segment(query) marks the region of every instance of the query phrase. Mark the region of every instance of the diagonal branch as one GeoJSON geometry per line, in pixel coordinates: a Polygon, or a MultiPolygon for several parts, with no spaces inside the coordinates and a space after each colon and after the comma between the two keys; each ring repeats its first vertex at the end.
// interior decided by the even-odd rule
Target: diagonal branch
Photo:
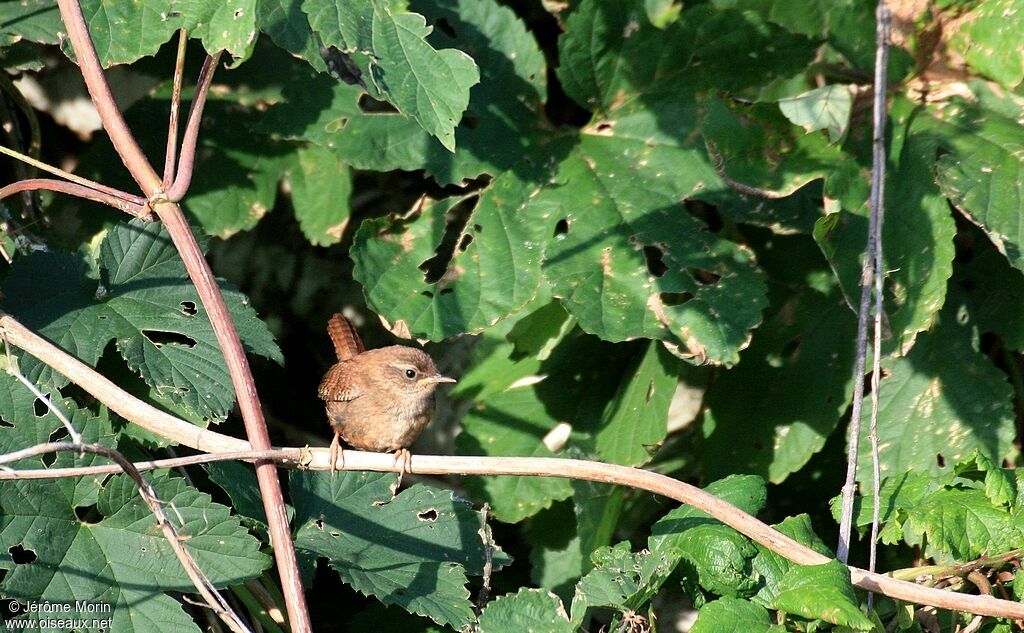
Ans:
{"type": "MultiPolygon", "coordinates": [[[[659,494],[693,506],[793,562],[805,565],[817,565],[829,562],[829,558],[801,544],[732,505],[695,487],[667,476],[641,469],[591,461],[556,458],[447,456],[415,455],[407,462],[410,472],[421,474],[494,475],[538,476],[577,479],[627,486],[659,494]]],[[[27,329],[10,316],[0,312],[0,327],[12,344],[32,354],[64,375],[123,417],[172,441],[205,451],[231,454],[232,459],[277,460],[284,466],[329,471],[332,467],[326,448],[286,448],[274,453],[249,452],[245,442],[193,425],[157,410],[119,389],[97,372],[27,329]]],[[[850,566],[852,582],[855,586],[905,601],[989,616],[1024,619],[1024,604],[985,596],[967,595],[926,587],[850,566]]],[[[397,472],[403,467],[389,454],[346,450],[344,469],[397,472]]],[[[155,462],[161,465],[183,465],[182,459],[195,459],[196,463],[215,460],[207,456],[155,462]]],[[[50,476],[71,474],[49,468],[50,476]]]]}
{"type": "MultiPolygon", "coordinates": [[[[248,437],[254,449],[270,449],[270,440],[250,368],[238,334],[211,269],[179,206],[166,200],[162,187],[162,180],[145,157],[116,104],[104,75],[78,0],[57,0],[68,37],[77,56],[82,74],[105,129],[120,157],[166,227],[208,314],[216,337],[222,349],[248,437]]],[[[293,633],[308,633],[312,630],[280,482],[273,462],[259,462],[256,470],[275,558],[293,633]]]]}

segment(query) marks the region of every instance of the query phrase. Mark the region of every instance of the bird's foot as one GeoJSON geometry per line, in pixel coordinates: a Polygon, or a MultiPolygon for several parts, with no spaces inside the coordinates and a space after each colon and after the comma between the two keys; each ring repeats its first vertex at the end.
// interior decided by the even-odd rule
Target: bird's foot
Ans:
{"type": "Polygon", "coordinates": [[[331,472],[336,472],[339,468],[344,470],[345,464],[344,450],[340,445],[340,437],[336,434],[330,446],[329,459],[331,472]]]}
{"type": "Polygon", "coordinates": [[[404,474],[412,472],[411,467],[411,454],[406,448],[402,448],[395,451],[393,465],[398,471],[399,476],[395,487],[396,491],[401,485],[404,474]]]}

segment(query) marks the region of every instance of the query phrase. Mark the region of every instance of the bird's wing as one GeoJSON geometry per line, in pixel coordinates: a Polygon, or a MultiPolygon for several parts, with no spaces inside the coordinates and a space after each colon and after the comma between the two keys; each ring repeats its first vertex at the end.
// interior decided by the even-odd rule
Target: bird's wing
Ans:
{"type": "Polygon", "coordinates": [[[350,401],[362,395],[362,389],[352,375],[347,363],[342,362],[336,364],[330,368],[321,381],[318,391],[320,398],[326,401],[350,401]]]}
{"type": "Polygon", "coordinates": [[[360,337],[349,320],[340,313],[335,313],[328,323],[328,333],[334,345],[336,352],[339,361],[346,361],[363,352],[365,349],[360,337]]]}

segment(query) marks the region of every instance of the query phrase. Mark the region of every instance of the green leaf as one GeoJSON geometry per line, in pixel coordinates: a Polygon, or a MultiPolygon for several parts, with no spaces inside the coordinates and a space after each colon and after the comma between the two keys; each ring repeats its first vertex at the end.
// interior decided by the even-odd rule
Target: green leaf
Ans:
{"type": "MultiPolygon", "coordinates": [[[[957,101],[948,105],[939,113],[946,123],[936,133],[941,153],[937,166],[938,181],[943,193],[973,222],[980,226],[996,246],[1018,270],[1024,270],[1024,257],[1021,234],[1024,199],[1018,187],[1019,174],[1024,172],[1024,158],[1019,154],[1024,136],[1016,119],[1018,115],[1006,116],[990,106],[984,108],[957,101]]],[[[1000,106],[1020,110],[1022,100],[1006,97],[1000,106]]]]}
{"type": "Polygon", "coordinates": [[[980,237],[974,255],[971,260],[960,265],[955,277],[957,293],[962,297],[969,309],[971,317],[981,333],[991,332],[998,335],[1009,348],[1017,351],[1024,350],[1024,273],[1012,266],[1005,256],[998,252],[994,247],[985,245],[985,238],[980,237]]]}
{"type": "Polygon", "coordinates": [[[780,633],[786,629],[778,625],[773,625],[768,611],[762,607],[749,601],[728,597],[723,597],[706,604],[699,611],[696,620],[691,629],[691,633],[780,633]]]}
{"type": "MultiPolygon", "coordinates": [[[[751,561],[758,552],[750,541],[731,528],[688,505],[682,505],[668,513],[652,527],[648,548],[654,556],[670,555],[677,563],[680,558],[685,558],[695,567],[701,586],[720,595],[750,595],[758,582],[751,572],[751,561]]],[[[766,498],[765,482],[757,476],[731,476],[708,485],[705,491],[738,507],[749,514],[756,514],[764,505],[766,498]]]]}
{"type": "MultiPolygon", "coordinates": [[[[761,586],[752,600],[770,609],[782,609],[777,600],[777,596],[789,571],[800,566],[760,544],[754,544],[759,552],[752,562],[753,571],[760,576],[761,586]]],[[[794,517],[789,517],[780,523],[773,526],[777,530],[819,553],[829,557],[834,556],[814,532],[809,516],[805,513],[794,517]]]]}
{"type": "MultiPolygon", "coordinates": [[[[99,248],[98,262],[103,278],[99,285],[85,277],[85,263],[62,253],[40,253],[22,259],[24,265],[9,276],[3,290],[7,296],[6,307],[28,327],[36,328],[86,363],[94,365],[111,338],[131,369],[139,373],[160,397],[182,405],[207,421],[225,417],[235,402],[230,378],[208,317],[162,224],[133,221],[110,228],[99,248]]],[[[237,330],[250,351],[282,362],[282,355],[271,335],[242,294],[223,283],[225,299],[237,330]]],[[[34,378],[43,375],[36,362],[31,372],[34,378]]],[[[67,383],[63,378],[51,378],[55,386],[67,383]]],[[[23,361],[27,372],[33,361],[23,361]]]]}
{"type": "Polygon", "coordinates": [[[592,607],[609,607],[624,612],[636,612],[653,597],[670,574],[678,559],[666,552],[658,553],[647,552],[633,553],[628,542],[622,542],[613,547],[604,547],[594,553],[592,557],[594,568],[577,583],[575,596],[572,603],[572,623],[577,627],[583,623],[588,609],[592,607]]]}
{"type": "Polygon", "coordinates": [[[528,315],[518,320],[509,332],[507,338],[514,343],[516,353],[523,354],[534,357],[538,360],[546,360],[557,345],[572,329],[577,322],[568,314],[558,301],[552,301],[528,315]]]}
{"type": "Polygon", "coordinates": [[[789,299],[756,333],[752,345],[743,353],[739,364],[719,377],[707,393],[706,448],[703,453],[708,474],[713,477],[735,472],[756,473],[778,483],[803,467],[812,456],[822,449],[847,407],[852,387],[857,318],[836,289],[827,295],[807,287],[789,299]],[[741,444],[735,440],[740,435],[746,439],[741,444]]]}
{"type": "Polygon", "coordinates": [[[950,41],[951,48],[961,54],[971,68],[994,79],[1007,88],[1013,88],[1024,79],[1024,50],[1017,35],[1024,29],[1024,4],[1019,0],[988,0],[979,4],[966,14],[950,41]]]}
{"type": "MultiPolygon", "coordinates": [[[[1012,449],[1014,430],[1011,388],[1003,374],[993,366],[987,357],[973,349],[970,325],[957,321],[957,305],[950,305],[944,310],[934,331],[920,335],[917,343],[905,358],[886,359],[882,361],[883,378],[880,385],[878,422],[879,462],[883,478],[907,471],[931,473],[935,475],[951,470],[957,461],[976,451],[993,462],[1000,462],[1012,449]]],[[[858,470],[863,473],[871,473],[870,450],[866,436],[861,442],[858,470]]],[[[865,407],[863,424],[867,424],[870,407],[865,407]]]]}
{"type": "MultiPolygon", "coordinates": [[[[479,534],[480,518],[468,503],[454,497],[451,492],[416,484],[395,497],[391,491],[398,478],[390,474],[343,472],[333,473],[293,471],[288,479],[295,510],[295,547],[327,559],[345,582],[361,593],[374,596],[386,604],[397,604],[411,612],[429,617],[436,622],[460,628],[473,621],[474,615],[466,586],[466,573],[481,574],[484,566],[483,544],[479,534]]],[[[494,571],[500,570],[510,559],[498,548],[494,553],[494,571]]]]}
{"type": "Polygon", "coordinates": [[[610,406],[603,417],[601,426],[596,435],[596,451],[607,462],[633,466],[639,466],[650,460],[652,452],[661,444],[667,432],[668,410],[678,382],[677,361],[660,345],[651,341],[642,354],[638,355],[634,367],[625,372],[610,406]]]}
{"type": "MultiPolygon", "coordinates": [[[[896,100],[892,108],[894,165],[888,170],[885,191],[886,218],[883,245],[886,274],[885,310],[893,336],[885,343],[897,353],[905,353],[912,347],[917,333],[930,328],[945,300],[948,280],[952,274],[953,240],[956,229],[947,201],[935,184],[934,171],[937,142],[932,130],[934,124],[923,117],[906,100],[896,100]]],[[[867,238],[867,189],[859,187],[857,182],[837,184],[830,178],[825,190],[829,197],[842,198],[843,212],[820,218],[813,235],[834,269],[850,305],[859,305],[861,264],[867,238]]],[[[849,173],[837,172],[841,179],[851,177],[849,173]]]]}
{"type": "Polygon", "coordinates": [[[331,152],[315,146],[298,150],[295,165],[288,180],[291,185],[292,201],[296,217],[304,234],[313,245],[326,246],[340,242],[349,218],[349,199],[352,189],[352,180],[348,167],[331,152]]]}
{"type": "Polygon", "coordinates": [[[873,624],[860,609],[850,581],[850,569],[838,561],[831,561],[823,565],[807,566],[792,566],[781,579],[775,601],[779,609],[811,619],[817,619],[858,630],[872,630],[873,624]]]}
{"type": "Polygon", "coordinates": [[[1024,536],[1019,521],[1003,508],[994,506],[987,497],[983,490],[944,489],[927,496],[916,506],[907,510],[906,528],[918,534],[925,534],[930,547],[949,554],[958,560],[971,560],[984,554],[1007,551],[1019,546],[1024,536]]]}
{"type": "Polygon", "coordinates": [[[965,460],[958,461],[953,471],[956,475],[964,477],[971,477],[978,471],[982,472],[985,495],[994,506],[1006,505],[1011,507],[1015,504],[1017,496],[1016,482],[1014,472],[1009,469],[1000,468],[977,450],[965,460]]]}
{"type": "Polygon", "coordinates": [[[52,0],[26,0],[15,2],[0,2],[0,41],[5,46],[24,40],[48,44],[57,44],[60,40],[59,34],[64,30],[58,7],[52,0]]]}
{"type": "Polygon", "coordinates": [[[238,0],[229,4],[215,0],[196,0],[185,5],[171,0],[158,0],[139,3],[123,0],[87,0],[82,3],[82,10],[101,62],[105,67],[133,62],[143,57],[152,55],[181,28],[201,40],[209,53],[225,50],[236,59],[243,60],[251,55],[256,37],[256,0],[238,0]]]}
{"type": "Polygon", "coordinates": [[[517,633],[530,632],[571,633],[577,629],[569,621],[561,601],[552,593],[537,589],[522,588],[515,594],[508,594],[500,597],[489,603],[480,616],[477,628],[481,633],[517,633]]]}
{"type": "Polygon", "coordinates": [[[452,152],[455,147],[454,129],[460,121],[469,101],[469,89],[480,80],[479,71],[471,58],[461,51],[452,49],[437,50],[424,40],[432,29],[426,26],[423,16],[413,13],[395,13],[381,0],[359,0],[349,3],[337,3],[327,0],[303,0],[302,9],[309,17],[310,24],[319,34],[325,44],[366,60],[369,67],[369,76],[377,94],[413,118],[452,152]]]}
{"type": "Polygon", "coordinates": [[[270,37],[275,44],[297,57],[302,58],[320,72],[327,72],[327,66],[319,52],[319,45],[316,41],[307,15],[301,11],[302,0],[256,0],[256,18],[259,29],[270,37]]]}
{"type": "Polygon", "coordinates": [[[790,195],[811,181],[825,177],[843,158],[840,149],[828,141],[823,135],[802,133],[789,121],[775,108],[768,104],[730,104],[718,97],[705,101],[701,124],[701,131],[714,160],[722,160],[724,170],[730,179],[747,186],[769,190],[784,196],[790,195]]]}
{"type": "Polygon", "coordinates": [[[424,201],[405,217],[364,220],[355,236],[351,252],[355,263],[354,277],[363,285],[368,306],[389,320],[392,331],[401,336],[437,340],[467,332],[478,332],[525,306],[536,295],[540,281],[540,264],[544,248],[544,209],[526,205],[538,189],[536,179],[545,180],[536,171],[527,179],[508,174],[478,196],[424,201]],[[448,213],[466,213],[462,205],[474,205],[465,225],[446,227],[448,213]],[[426,275],[420,267],[436,256],[440,259],[430,267],[443,273],[426,275]]]}
{"type": "MultiPolygon", "coordinates": [[[[177,601],[164,592],[195,593],[193,585],[139,494],[132,479],[118,474],[102,483],[95,478],[9,481],[0,485],[0,566],[8,571],[0,587],[4,595],[26,602],[110,605],[111,631],[199,631],[177,601]],[[29,563],[8,553],[18,549],[32,555],[29,563]]],[[[219,588],[257,576],[270,565],[270,558],[259,551],[259,542],[248,534],[226,507],[212,502],[209,496],[188,486],[184,479],[147,475],[161,501],[174,511],[171,520],[176,522],[183,542],[207,577],[219,588]]],[[[28,409],[7,410],[5,417],[16,429],[5,428],[0,436],[10,440],[12,431],[22,436],[46,433],[61,425],[50,415],[36,418],[29,403],[28,409]]],[[[113,437],[106,417],[89,417],[65,400],[64,405],[85,441],[113,445],[113,437]]],[[[108,461],[97,456],[62,452],[50,466],[40,456],[26,461],[22,467],[40,468],[96,465],[108,461]]],[[[74,612],[62,617],[98,617],[74,612]]],[[[0,383],[14,379],[4,375],[0,383]]]]}
{"type": "Polygon", "coordinates": [[[852,99],[849,87],[841,84],[832,84],[806,92],[794,97],[779,100],[778,104],[781,111],[791,122],[804,128],[808,133],[827,128],[831,144],[839,142],[845,134],[849,123],[852,99]]]}

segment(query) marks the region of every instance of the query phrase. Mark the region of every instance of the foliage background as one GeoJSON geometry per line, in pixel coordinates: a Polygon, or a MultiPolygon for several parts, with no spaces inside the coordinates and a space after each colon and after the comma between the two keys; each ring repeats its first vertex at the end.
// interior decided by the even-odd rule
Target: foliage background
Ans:
{"type": "MultiPolygon", "coordinates": [[[[448,393],[418,451],[497,455],[567,455],[648,468],[701,484],[826,553],[836,531],[829,503],[840,487],[853,372],[854,312],[867,219],[875,3],[858,0],[723,0],[678,4],[663,0],[551,2],[328,0],[176,3],[84,2],[91,32],[149,158],[162,156],[177,28],[191,30],[186,77],[195,77],[203,51],[227,50],[233,61],[218,71],[204,118],[196,173],[185,206],[205,242],[253,361],[275,445],[324,445],[329,437],[314,387],[333,359],[323,326],[335,310],[352,315],[370,347],[416,338],[461,382],[448,393]],[[571,430],[554,449],[544,441],[559,424],[571,430]]],[[[1021,272],[1022,50],[1019,0],[894,3],[886,222],[886,336],[879,427],[884,478],[882,569],[967,560],[1024,547],[1018,495],[1024,282],[1021,272]]],[[[670,630],[682,604],[700,608],[699,630],[767,630],[780,627],[768,610],[787,612],[787,629],[871,628],[841,567],[798,569],[714,521],[643,494],[585,483],[529,478],[457,478],[419,483],[389,502],[387,475],[289,476],[297,546],[306,563],[316,630],[411,630],[471,626],[482,563],[477,514],[464,499],[491,504],[499,553],[493,601],[478,619],[481,630],[504,631],[532,622],[546,630],[642,626],[636,615],[670,630]],[[381,525],[393,527],[393,538],[370,538],[381,525]]],[[[230,385],[207,319],[163,231],[78,200],[45,195],[26,208],[11,199],[5,248],[19,255],[3,272],[3,308],[130,390],[198,424],[241,436],[230,385]],[[15,239],[22,228],[46,240],[49,251],[27,253],[15,239]]],[[[0,486],[0,591],[20,599],[93,599],[117,604],[114,630],[193,630],[192,612],[170,596],[188,588],[182,578],[151,579],[176,564],[144,530],[146,514],[119,477],[102,482],[6,483],[0,486]]],[[[3,64],[24,92],[39,94],[28,117],[6,88],[7,145],[26,149],[37,117],[45,160],[130,192],[130,181],[104,135],[70,131],[61,110],[82,93],[61,45],[59,14],[50,2],[0,2],[3,64]]],[[[270,565],[250,472],[227,465],[158,477],[158,491],[195,514],[197,535],[224,537],[200,563],[218,585],[236,587],[270,565]]],[[[167,442],[127,425],[29,357],[18,366],[65,405],[91,436],[136,456],[165,453],[167,442]]],[[[20,448],[60,432],[56,420],[6,374],[0,387],[3,449],[20,448]]],[[[883,600],[878,614],[902,630],[925,626],[883,600]]],[[[1021,591],[1012,577],[1000,589],[1015,598],[1021,591]]],[[[946,615],[933,626],[951,630],[958,616],[946,615]]],[[[8,182],[25,176],[8,162],[8,182]]]]}

